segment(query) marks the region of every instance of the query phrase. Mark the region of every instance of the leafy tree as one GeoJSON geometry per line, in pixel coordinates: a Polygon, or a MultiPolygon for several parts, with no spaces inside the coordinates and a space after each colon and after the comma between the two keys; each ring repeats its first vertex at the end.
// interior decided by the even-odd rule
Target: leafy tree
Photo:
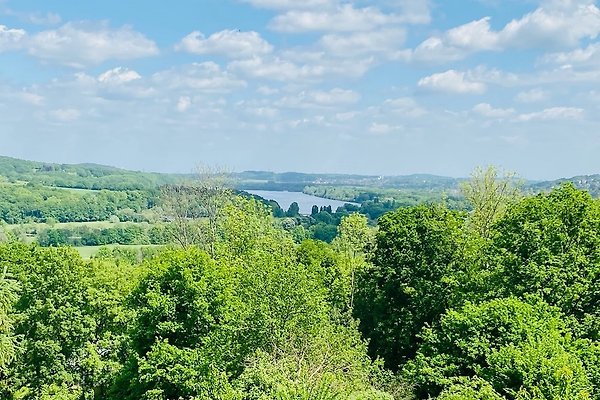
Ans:
{"type": "Polygon", "coordinates": [[[323,326],[316,326],[309,332],[299,337],[294,333],[282,345],[269,352],[259,350],[249,359],[247,367],[236,382],[239,391],[243,394],[243,398],[249,400],[278,399],[319,400],[352,399],[392,400],[391,396],[377,389],[373,384],[373,378],[377,375],[378,367],[372,364],[366,353],[366,349],[355,329],[327,324],[323,326]]]}
{"type": "Polygon", "coordinates": [[[289,217],[296,217],[300,215],[299,212],[299,206],[297,202],[292,202],[289,207],[286,213],[286,216],[289,217]]]}
{"type": "Polygon", "coordinates": [[[38,394],[50,384],[85,387],[83,373],[87,350],[86,346],[92,339],[96,321],[87,311],[88,300],[86,296],[87,270],[76,251],[64,248],[50,249],[14,245],[0,249],[0,262],[11,262],[22,289],[20,296],[15,306],[16,317],[14,329],[16,334],[22,338],[20,345],[22,351],[17,362],[11,367],[9,374],[9,385],[11,390],[28,393],[27,398],[38,394]]]}
{"type": "Polygon", "coordinates": [[[498,176],[499,172],[495,167],[491,166],[485,169],[479,167],[474,170],[469,181],[463,182],[460,186],[463,195],[471,205],[472,211],[468,220],[468,225],[483,238],[487,238],[490,236],[493,224],[504,215],[510,205],[515,203],[520,197],[520,184],[514,173],[506,172],[500,179],[498,176]]]}
{"type": "Polygon", "coordinates": [[[377,247],[372,258],[373,266],[364,270],[359,276],[355,310],[355,315],[360,319],[362,332],[370,341],[371,355],[383,357],[388,367],[394,369],[414,355],[421,340],[416,336],[425,325],[433,323],[456,300],[462,269],[461,260],[463,216],[440,206],[423,206],[401,209],[381,217],[376,238],[377,247]]]}
{"type": "Polygon", "coordinates": [[[488,255],[487,268],[492,270],[493,276],[489,286],[491,294],[502,296],[511,295],[520,296],[530,293],[537,294],[550,304],[560,307],[565,314],[574,316],[587,324],[587,335],[597,340],[599,336],[599,327],[597,315],[600,304],[599,280],[600,276],[600,203],[592,199],[588,193],[577,190],[571,185],[564,185],[548,194],[542,194],[525,199],[510,209],[504,217],[496,224],[494,236],[488,255]]]}
{"type": "Polygon", "coordinates": [[[311,225],[310,230],[312,238],[326,242],[331,243],[337,234],[337,227],[334,225],[323,223],[319,223],[312,226],[311,225]]]}
{"type": "Polygon", "coordinates": [[[366,216],[356,213],[342,218],[340,225],[338,227],[338,236],[333,240],[333,245],[344,258],[344,262],[346,266],[346,275],[349,279],[349,289],[350,293],[348,307],[351,310],[354,306],[354,297],[356,289],[356,278],[357,270],[360,274],[366,267],[366,254],[373,248],[375,240],[374,232],[368,225],[368,221],[366,216]]]}
{"type": "Polygon", "coordinates": [[[500,395],[508,398],[523,399],[543,398],[580,399],[588,398],[595,391],[582,361],[574,350],[575,344],[559,310],[533,298],[531,304],[512,298],[492,300],[478,305],[468,303],[459,310],[450,310],[442,316],[439,325],[424,329],[421,335],[423,342],[415,358],[407,364],[404,371],[416,385],[418,398],[434,397],[444,390],[443,398],[452,398],[451,394],[467,393],[466,398],[473,398],[473,384],[488,393],[487,398],[495,399],[500,395]]]}
{"type": "Polygon", "coordinates": [[[313,205],[311,211],[311,216],[313,216],[313,217],[317,214],[319,213],[319,207],[317,205],[313,205]]]}
{"type": "Polygon", "coordinates": [[[215,348],[209,344],[221,335],[226,335],[233,312],[231,301],[232,291],[232,281],[227,278],[228,271],[216,265],[206,254],[194,249],[186,251],[169,251],[154,259],[150,272],[133,292],[130,302],[130,308],[137,311],[130,336],[133,353],[124,372],[114,388],[114,396],[120,398],[188,398],[192,396],[216,396],[218,383],[223,383],[223,369],[225,364],[232,361],[227,356],[227,349],[215,348]]]}

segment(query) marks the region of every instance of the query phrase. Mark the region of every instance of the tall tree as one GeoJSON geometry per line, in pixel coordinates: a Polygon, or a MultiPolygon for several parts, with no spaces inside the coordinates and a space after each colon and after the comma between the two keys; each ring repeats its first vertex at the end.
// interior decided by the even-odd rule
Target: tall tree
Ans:
{"type": "Polygon", "coordinates": [[[472,172],[471,179],[461,184],[461,191],[472,207],[472,211],[469,217],[468,224],[473,230],[483,238],[489,238],[492,226],[506,211],[510,205],[515,203],[520,198],[520,182],[514,173],[505,172],[499,177],[499,172],[494,166],[490,166],[485,169],[478,167],[472,172]]]}
{"type": "Polygon", "coordinates": [[[351,311],[354,306],[354,297],[356,289],[356,277],[357,271],[362,271],[366,266],[366,253],[373,248],[375,240],[375,233],[373,229],[368,226],[368,220],[366,216],[357,213],[343,217],[338,228],[338,234],[333,243],[334,247],[344,256],[344,260],[347,267],[346,273],[349,278],[350,294],[348,302],[348,307],[351,311]]]}

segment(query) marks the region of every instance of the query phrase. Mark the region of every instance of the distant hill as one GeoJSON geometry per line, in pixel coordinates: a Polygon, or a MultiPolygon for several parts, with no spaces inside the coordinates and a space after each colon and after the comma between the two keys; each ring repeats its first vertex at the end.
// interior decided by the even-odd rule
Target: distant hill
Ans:
{"type": "Polygon", "coordinates": [[[593,175],[583,175],[570,178],[563,178],[555,180],[530,183],[525,186],[535,192],[543,192],[548,191],[566,182],[572,182],[577,188],[587,190],[593,197],[600,197],[600,174],[595,174],[593,175]]]}
{"type": "MultiPolygon", "coordinates": [[[[21,182],[56,187],[85,189],[134,190],[142,190],[153,189],[163,185],[193,178],[191,174],[172,174],[132,171],[109,166],[88,163],[80,164],[62,164],[23,160],[9,157],[0,156],[0,178],[10,182],[21,182]]],[[[347,186],[397,189],[401,190],[438,191],[449,192],[456,191],[463,178],[456,178],[426,174],[416,174],[400,176],[385,176],[346,174],[323,174],[290,172],[278,173],[267,171],[245,171],[233,174],[236,188],[243,190],[255,189],[301,191],[307,186],[347,186]]],[[[600,175],[586,175],[547,181],[527,181],[524,188],[532,192],[548,191],[564,182],[572,182],[579,188],[588,190],[595,196],[600,196],[600,175]]]]}
{"type": "Polygon", "coordinates": [[[182,177],[176,175],[131,171],[108,166],[93,164],[61,164],[22,160],[8,157],[0,156],[0,176],[11,182],[25,182],[47,186],[86,189],[135,190],[147,189],[174,182],[182,177]]]}

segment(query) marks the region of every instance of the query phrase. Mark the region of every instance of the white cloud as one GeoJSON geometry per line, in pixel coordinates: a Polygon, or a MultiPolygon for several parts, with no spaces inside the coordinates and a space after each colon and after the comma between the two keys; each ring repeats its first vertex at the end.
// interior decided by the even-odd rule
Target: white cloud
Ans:
{"type": "Polygon", "coordinates": [[[518,20],[514,20],[505,26],[500,35],[503,42],[510,47],[523,48],[574,46],[578,44],[581,39],[588,38],[595,38],[600,32],[600,9],[591,1],[553,1],[546,4],[518,20]]]}
{"type": "Polygon", "coordinates": [[[192,99],[188,96],[181,96],[178,100],[176,107],[177,111],[181,112],[185,112],[186,111],[190,108],[192,104],[192,99]]]}
{"type": "Polygon", "coordinates": [[[43,105],[45,101],[45,97],[36,93],[26,92],[28,91],[24,91],[19,94],[19,96],[23,101],[27,103],[35,106],[39,106],[43,105]]]}
{"type": "Polygon", "coordinates": [[[356,92],[351,90],[347,90],[336,88],[329,91],[318,91],[312,92],[311,96],[317,104],[326,105],[352,104],[357,102],[360,98],[360,95],[356,92]]]}
{"type": "Polygon", "coordinates": [[[449,45],[466,50],[492,50],[497,48],[498,44],[498,35],[490,30],[490,17],[484,17],[484,18],[453,28],[446,32],[445,38],[449,45]]]}
{"type": "Polygon", "coordinates": [[[23,42],[27,35],[26,31],[21,29],[11,29],[4,25],[0,25],[0,52],[17,49],[23,46],[23,42]]]}
{"type": "Polygon", "coordinates": [[[413,118],[419,117],[424,115],[427,113],[425,109],[418,105],[414,99],[407,97],[400,97],[402,98],[389,99],[385,100],[383,104],[385,109],[394,113],[413,118]]]}
{"type": "Polygon", "coordinates": [[[152,77],[152,82],[159,86],[171,89],[179,89],[212,93],[225,93],[237,89],[243,88],[247,86],[246,82],[221,69],[219,65],[213,62],[205,62],[203,63],[195,63],[178,68],[173,69],[156,73],[152,77]]]}
{"type": "Polygon", "coordinates": [[[301,0],[303,1],[295,0],[242,0],[243,2],[248,3],[255,7],[261,8],[281,10],[284,9],[309,9],[314,8],[318,9],[330,6],[336,3],[336,0],[301,0]]]}
{"type": "Polygon", "coordinates": [[[345,60],[329,59],[325,58],[323,54],[311,54],[310,60],[305,63],[298,63],[279,57],[254,57],[250,59],[233,61],[228,66],[228,70],[254,78],[288,82],[303,81],[320,80],[327,76],[340,76],[359,77],[365,74],[375,61],[371,58],[356,60],[349,59],[345,60]]]}
{"type": "Polygon", "coordinates": [[[50,116],[60,122],[71,122],[77,120],[81,114],[79,110],[72,108],[60,108],[62,109],[57,109],[50,112],[50,116]]]}
{"type": "Polygon", "coordinates": [[[515,98],[518,101],[522,103],[531,103],[540,102],[548,99],[549,95],[546,91],[538,88],[519,92],[515,98]]]}
{"type": "Polygon", "coordinates": [[[176,47],[177,50],[185,51],[194,54],[212,54],[223,55],[232,58],[244,58],[271,53],[274,47],[261,37],[259,33],[253,31],[247,32],[242,32],[235,30],[224,30],[219,32],[214,33],[207,38],[200,31],[195,31],[184,37],[176,47]]]}
{"type": "Polygon", "coordinates": [[[489,103],[479,103],[473,107],[473,112],[485,117],[490,118],[506,118],[514,114],[515,110],[512,108],[505,109],[492,107],[489,103]]]}
{"type": "Polygon", "coordinates": [[[406,37],[406,33],[404,29],[396,28],[386,28],[384,29],[368,32],[359,32],[348,34],[328,34],[323,36],[319,41],[319,45],[330,54],[347,57],[376,53],[381,53],[391,57],[401,47],[404,42],[406,37]]]}
{"type": "Polygon", "coordinates": [[[261,86],[257,89],[257,93],[267,96],[271,96],[276,94],[279,93],[279,89],[274,88],[267,86],[261,86]]]}
{"type": "Polygon", "coordinates": [[[514,19],[498,31],[491,30],[490,17],[485,17],[451,29],[441,35],[428,38],[415,48],[411,55],[410,60],[430,63],[456,61],[463,58],[474,52],[483,51],[500,51],[512,48],[524,49],[572,47],[579,44],[582,39],[595,39],[600,32],[600,10],[592,1],[554,1],[545,3],[538,8],[519,19],[514,19]]]}
{"type": "Polygon", "coordinates": [[[275,57],[267,60],[261,57],[254,57],[250,59],[235,61],[229,64],[228,69],[245,74],[254,78],[263,78],[283,81],[287,81],[310,78],[318,75],[322,72],[320,68],[305,65],[299,66],[292,62],[275,57]]]}
{"type": "Polygon", "coordinates": [[[397,130],[401,128],[398,126],[393,126],[386,123],[380,123],[374,122],[370,125],[369,129],[369,133],[376,135],[385,135],[397,130]]]}
{"type": "Polygon", "coordinates": [[[141,79],[141,77],[136,71],[132,70],[122,67],[118,67],[107,71],[103,73],[98,76],[98,81],[105,84],[117,85],[141,79]]]}
{"type": "Polygon", "coordinates": [[[597,67],[600,63],[600,43],[596,42],[591,44],[584,48],[576,49],[569,52],[560,52],[548,54],[542,58],[542,62],[558,64],[564,67],[568,68],[576,66],[588,66],[597,67]]]}
{"type": "Polygon", "coordinates": [[[546,120],[577,120],[582,118],[584,114],[584,110],[580,108],[564,107],[554,107],[552,108],[548,108],[541,111],[537,112],[522,114],[518,116],[517,120],[521,121],[546,120]]]}
{"type": "Polygon", "coordinates": [[[140,33],[127,26],[116,29],[112,29],[105,24],[68,23],[57,29],[42,31],[32,36],[28,42],[28,50],[30,54],[44,60],[78,68],[90,65],[100,64],[110,59],[127,60],[156,55],[159,51],[155,43],[140,33]]]}
{"type": "Polygon", "coordinates": [[[454,70],[449,70],[445,72],[433,74],[423,78],[418,82],[418,86],[427,90],[460,94],[480,94],[485,92],[486,88],[485,84],[470,79],[465,73],[454,70]]]}
{"type": "Polygon", "coordinates": [[[353,104],[359,101],[360,95],[355,91],[337,88],[327,91],[316,90],[314,91],[303,91],[294,96],[286,96],[279,100],[278,105],[282,107],[293,108],[333,107],[345,105],[353,104]]]}
{"type": "Polygon", "coordinates": [[[245,110],[246,113],[252,116],[257,117],[262,119],[265,118],[271,119],[275,118],[279,115],[279,111],[277,108],[271,107],[247,107],[245,110]]]}
{"type": "Polygon", "coordinates": [[[403,16],[405,23],[418,24],[427,24],[431,22],[431,0],[389,0],[386,2],[398,8],[403,16]]]}
{"type": "Polygon", "coordinates": [[[305,11],[293,10],[277,16],[270,22],[269,27],[274,30],[282,32],[334,31],[342,32],[361,31],[367,31],[390,24],[405,22],[405,19],[400,15],[382,13],[379,9],[373,7],[355,8],[350,4],[344,4],[333,10],[305,11]]]}

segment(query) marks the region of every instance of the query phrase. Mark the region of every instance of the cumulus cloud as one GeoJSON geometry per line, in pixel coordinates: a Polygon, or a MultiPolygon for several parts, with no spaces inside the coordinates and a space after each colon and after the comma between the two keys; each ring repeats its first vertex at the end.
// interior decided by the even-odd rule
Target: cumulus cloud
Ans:
{"type": "Polygon", "coordinates": [[[527,122],[527,121],[542,120],[577,120],[582,118],[584,114],[584,110],[580,108],[566,107],[551,107],[553,108],[548,108],[541,111],[537,112],[522,114],[518,116],[517,120],[527,122]]]}
{"type": "Polygon", "coordinates": [[[406,23],[419,24],[426,24],[431,22],[431,0],[388,0],[388,4],[397,7],[402,15],[406,23]]]}
{"type": "Polygon", "coordinates": [[[246,87],[247,83],[226,71],[223,71],[219,65],[213,62],[206,62],[202,63],[196,63],[156,73],[152,77],[152,82],[157,85],[171,89],[183,89],[187,90],[211,93],[225,93],[237,89],[246,87]]]}
{"type": "Polygon", "coordinates": [[[178,100],[176,107],[177,111],[181,112],[185,112],[186,111],[190,108],[192,104],[192,99],[188,96],[180,96],[178,100]]]}
{"type": "Polygon", "coordinates": [[[546,91],[538,88],[533,89],[519,92],[515,98],[518,102],[525,103],[531,103],[540,102],[548,99],[549,95],[546,91]]]}
{"type": "Polygon", "coordinates": [[[506,118],[514,114],[515,112],[514,108],[509,108],[505,109],[492,107],[489,103],[479,103],[473,107],[473,112],[485,117],[490,118],[506,118]]]}
{"type": "Polygon", "coordinates": [[[269,27],[274,30],[282,32],[289,32],[293,33],[315,31],[336,31],[340,32],[367,31],[375,29],[386,25],[400,23],[406,21],[402,15],[390,14],[385,14],[378,9],[373,7],[356,8],[349,4],[344,4],[332,10],[318,10],[310,11],[292,10],[277,16],[270,22],[269,27]]]}
{"type": "Polygon", "coordinates": [[[319,41],[319,45],[330,54],[346,57],[358,56],[366,54],[379,53],[394,57],[395,52],[399,50],[406,38],[406,33],[404,29],[396,28],[384,28],[384,29],[367,32],[357,32],[349,34],[328,34],[323,36],[319,41]]]}
{"type": "Polygon", "coordinates": [[[331,59],[326,58],[323,54],[311,54],[307,62],[301,63],[296,62],[280,57],[255,57],[244,60],[236,60],[228,64],[228,70],[254,78],[288,82],[301,81],[311,81],[320,80],[327,76],[341,76],[358,77],[364,75],[373,64],[375,60],[368,58],[357,60],[347,59],[343,60],[331,59]]]}
{"type": "Polygon", "coordinates": [[[409,59],[419,62],[445,62],[459,60],[474,52],[483,51],[499,51],[512,48],[523,49],[572,47],[578,45],[582,39],[595,39],[600,32],[600,10],[592,1],[554,1],[544,3],[535,10],[518,19],[513,20],[497,31],[492,29],[490,23],[490,17],[485,17],[451,29],[440,35],[428,38],[415,48],[409,59]]]}
{"type": "Polygon", "coordinates": [[[317,9],[330,6],[336,3],[336,0],[305,0],[301,1],[295,0],[241,0],[244,2],[250,4],[255,7],[269,9],[283,10],[288,9],[306,9],[317,8],[317,9]]]}
{"type": "Polygon", "coordinates": [[[127,26],[112,30],[107,24],[68,23],[57,29],[48,30],[37,33],[28,40],[27,47],[30,54],[43,60],[77,68],[82,68],[89,65],[96,65],[112,59],[127,60],[157,55],[159,51],[155,43],[140,33],[127,26]]]}
{"type": "Polygon", "coordinates": [[[142,78],[136,71],[126,68],[122,67],[118,67],[107,71],[103,73],[98,76],[98,81],[105,84],[116,84],[116,85],[133,81],[140,79],[142,78]]]}
{"type": "Polygon", "coordinates": [[[0,52],[17,49],[23,46],[24,39],[26,39],[27,35],[26,31],[21,29],[11,29],[4,25],[0,25],[0,52]]]}
{"type": "Polygon", "coordinates": [[[50,112],[50,116],[60,122],[71,122],[76,120],[80,117],[81,113],[79,110],[72,108],[60,108],[62,109],[57,109],[50,112]]]}
{"type": "Polygon", "coordinates": [[[294,96],[286,96],[279,100],[278,105],[282,107],[295,108],[331,107],[353,104],[359,101],[360,95],[355,91],[338,88],[327,91],[318,90],[312,91],[303,91],[294,96]]]}
{"type": "Polygon", "coordinates": [[[383,104],[384,109],[403,116],[415,118],[426,114],[426,110],[420,106],[415,100],[409,97],[399,97],[401,98],[390,99],[386,99],[383,104]]]}
{"type": "Polygon", "coordinates": [[[418,85],[419,87],[427,90],[460,94],[480,94],[485,92],[486,88],[485,84],[470,79],[465,73],[454,70],[449,70],[447,71],[430,75],[419,80],[418,85]]]}
{"type": "Polygon", "coordinates": [[[389,124],[385,123],[381,123],[373,122],[368,129],[369,133],[376,135],[385,135],[397,130],[401,128],[398,126],[393,126],[389,124]]]}
{"type": "Polygon", "coordinates": [[[271,53],[274,47],[261,37],[259,33],[253,31],[247,32],[242,32],[235,30],[224,30],[219,32],[214,33],[207,38],[200,31],[195,31],[184,37],[176,47],[177,50],[184,51],[194,54],[212,54],[223,55],[230,58],[244,58],[271,53]]]}
{"type": "Polygon", "coordinates": [[[25,91],[24,91],[20,93],[19,92],[19,96],[25,103],[30,104],[35,106],[39,106],[43,105],[45,101],[45,97],[36,93],[29,92],[25,91]]]}
{"type": "Polygon", "coordinates": [[[600,43],[596,42],[588,45],[587,47],[573,50],[568,52],[557,52],[546,55],[542,58],[542,62],[558,64],[565,68],[590,66],[597,67],[600,62],[600,43]]]}

